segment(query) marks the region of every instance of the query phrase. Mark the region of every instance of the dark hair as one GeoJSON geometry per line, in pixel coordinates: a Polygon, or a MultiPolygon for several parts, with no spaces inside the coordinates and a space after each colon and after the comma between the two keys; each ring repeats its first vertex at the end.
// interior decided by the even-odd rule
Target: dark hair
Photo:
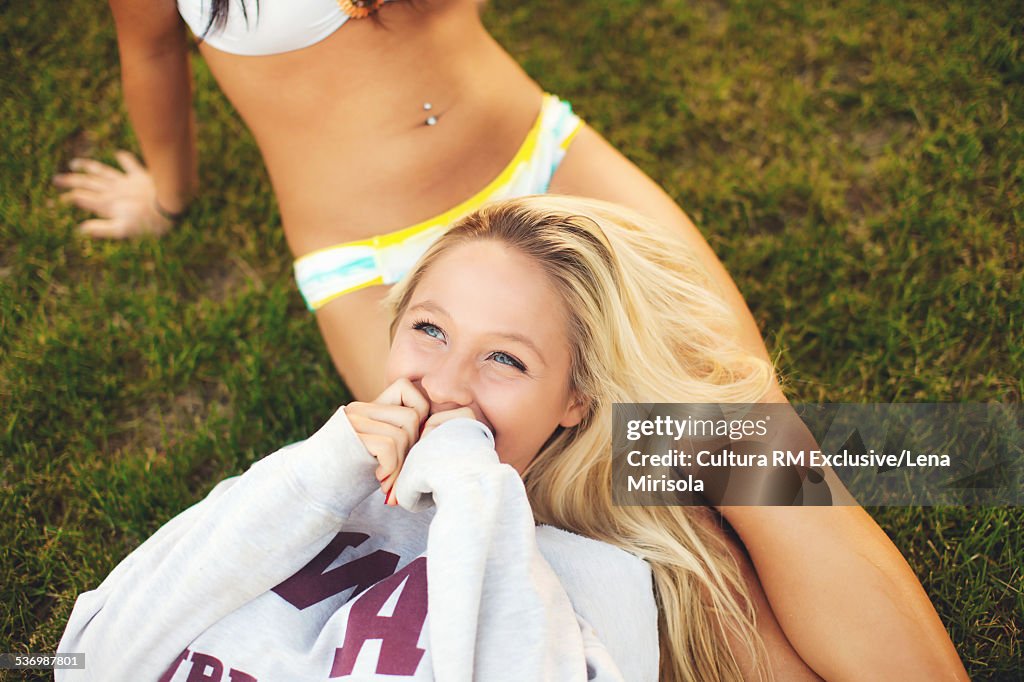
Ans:
{"type": "MultiPolygon", "coordinates": [[[[210,19],[202,34],[197,38],[201,41],[205,39],[211,29],[219,31],[223,29],[227,22],[229,9],[229,0],[210,0],[212,5],[210,19]]],[[[239,0],[238,3],[241,7],[242,13],[247,25],[248,25],[248,17],[246,4],[245,0],[239,0]]],[[[375,22],[379,22],[378,11],[374,9],[370,16],[375,22]]],[[[363,2],[369,2],[369,0],[353,0],[357,5],[363,2]]],[[[256,0],[256,11],[259,12],[259,0],[256,0]]]]}
{"type": "MultiPolygon", "coordinates": [[[[222,30],[227,22],[229,6],[229,0],[211,0],[212,5],[210,19],[199,40],[204,40],[211,29],[222,30]]],[[[248,24],[247,6],[244,0],[240,0],[243,16],[248,24]]],[[[257,14],[259,10],[259,0],[256,0],[257,14]]]]}

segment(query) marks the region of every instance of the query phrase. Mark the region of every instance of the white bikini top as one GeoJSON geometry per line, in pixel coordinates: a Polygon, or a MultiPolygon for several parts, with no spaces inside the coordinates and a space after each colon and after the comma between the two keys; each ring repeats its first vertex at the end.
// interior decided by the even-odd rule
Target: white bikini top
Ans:
{"type": "MultiPolygon", "coordinates": [[[[235,54],[250,56],[275,54],[305,48],[328,37],[349,19],[336,0],[294,0],[287,2],[268,0],[230,0],[228,16],[223,29],[211,28],[203,41],[216,49],[235,54]]],[[[212,7],[212,0],[177,0],[178,11],[195,36],[202,36],[209,23],[212,7]]]]}

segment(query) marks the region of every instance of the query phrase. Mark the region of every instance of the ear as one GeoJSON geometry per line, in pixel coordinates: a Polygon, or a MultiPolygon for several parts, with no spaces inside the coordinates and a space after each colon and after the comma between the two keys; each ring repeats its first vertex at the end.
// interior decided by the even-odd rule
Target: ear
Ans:
{"type": "Polygon", "coordinates": [[[570,399],[559,425],[563,427],[572,427],[577,425],[582,421],[588,410],[590,405],[590,400],[582,396],[574,395],[570,399]]]}

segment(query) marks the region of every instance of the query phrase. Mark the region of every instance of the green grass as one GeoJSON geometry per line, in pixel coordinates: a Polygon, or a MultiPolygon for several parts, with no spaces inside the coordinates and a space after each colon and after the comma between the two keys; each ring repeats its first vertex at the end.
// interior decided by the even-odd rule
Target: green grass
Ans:
{"type": "MultiPolygon", "coordinates": [[[[669,191],[689,211],[736,278],[779,361],[794,399],[839,402],[932,401],[1020,402],[1024,385],[1024,278],[1022,272],[1024,148],[1024,24],[1018,3],[844,2],[833,8],[787,0],[552,3],[492,0],[485,18],[497,37],[549,91],[556,92],[669,191]]],[[[256,147],[198,58],[194,59],[204,192],[182,229],[163,239],[121,244],[83,241],[73,234],[79,216],[57,203],[48,179],[76,154],[108,159],[117,147],[136,148],[122,105],[113,26],[102,3],[73,0],[53,7],[40,3],[0,5],[4,93],[0,107],[0,651],[53,651],[77,594],[93,587],[141,540],[219,481],[276,447],[309,434],[347,396],[294,286],[275,204],[256,147]]],[[[872,509],[925,585],[974,680],[1021,679],[1024,642],[1024,511],[1018,508],[872,509]]]]}

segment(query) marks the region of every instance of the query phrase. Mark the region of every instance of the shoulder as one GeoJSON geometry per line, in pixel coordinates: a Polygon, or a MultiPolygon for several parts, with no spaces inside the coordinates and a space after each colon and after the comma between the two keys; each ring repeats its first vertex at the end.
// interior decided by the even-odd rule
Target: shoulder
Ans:
{"type": "Polygon", "coordinates": [[[537,544],[542,554],[559,578],[577,614],[591,626],[627,680],[657,680],[659,655],[658,634],[658,613],[651,569],[648,562],[616,546],[551,526],[541,525],[536,528],[537,544]]]}
{"type": "Polygon", "coordinates": [[[556,571],[585,580],[599,580],[603,577],[612,577],[619,581],[626,579],[631,583],[649,590],[651,585],[651,572],[649,564],[644,560],[627,551],[608,543],[600,541],[549,525],[538,525],[536,531],[538,545],[542,553],[556,571]]]}
{"type": "Polygon", "coordinates": [[[625,599],[642,611],[656,612],[653,591],[653,579],[651,569],[647,562],[631,553],[613,545],[548,525],[539,525],[536,530],[538,547],[544,557],[558,576],[575,606],[601,606],[608,603],[619,604],[625,599]]]}

